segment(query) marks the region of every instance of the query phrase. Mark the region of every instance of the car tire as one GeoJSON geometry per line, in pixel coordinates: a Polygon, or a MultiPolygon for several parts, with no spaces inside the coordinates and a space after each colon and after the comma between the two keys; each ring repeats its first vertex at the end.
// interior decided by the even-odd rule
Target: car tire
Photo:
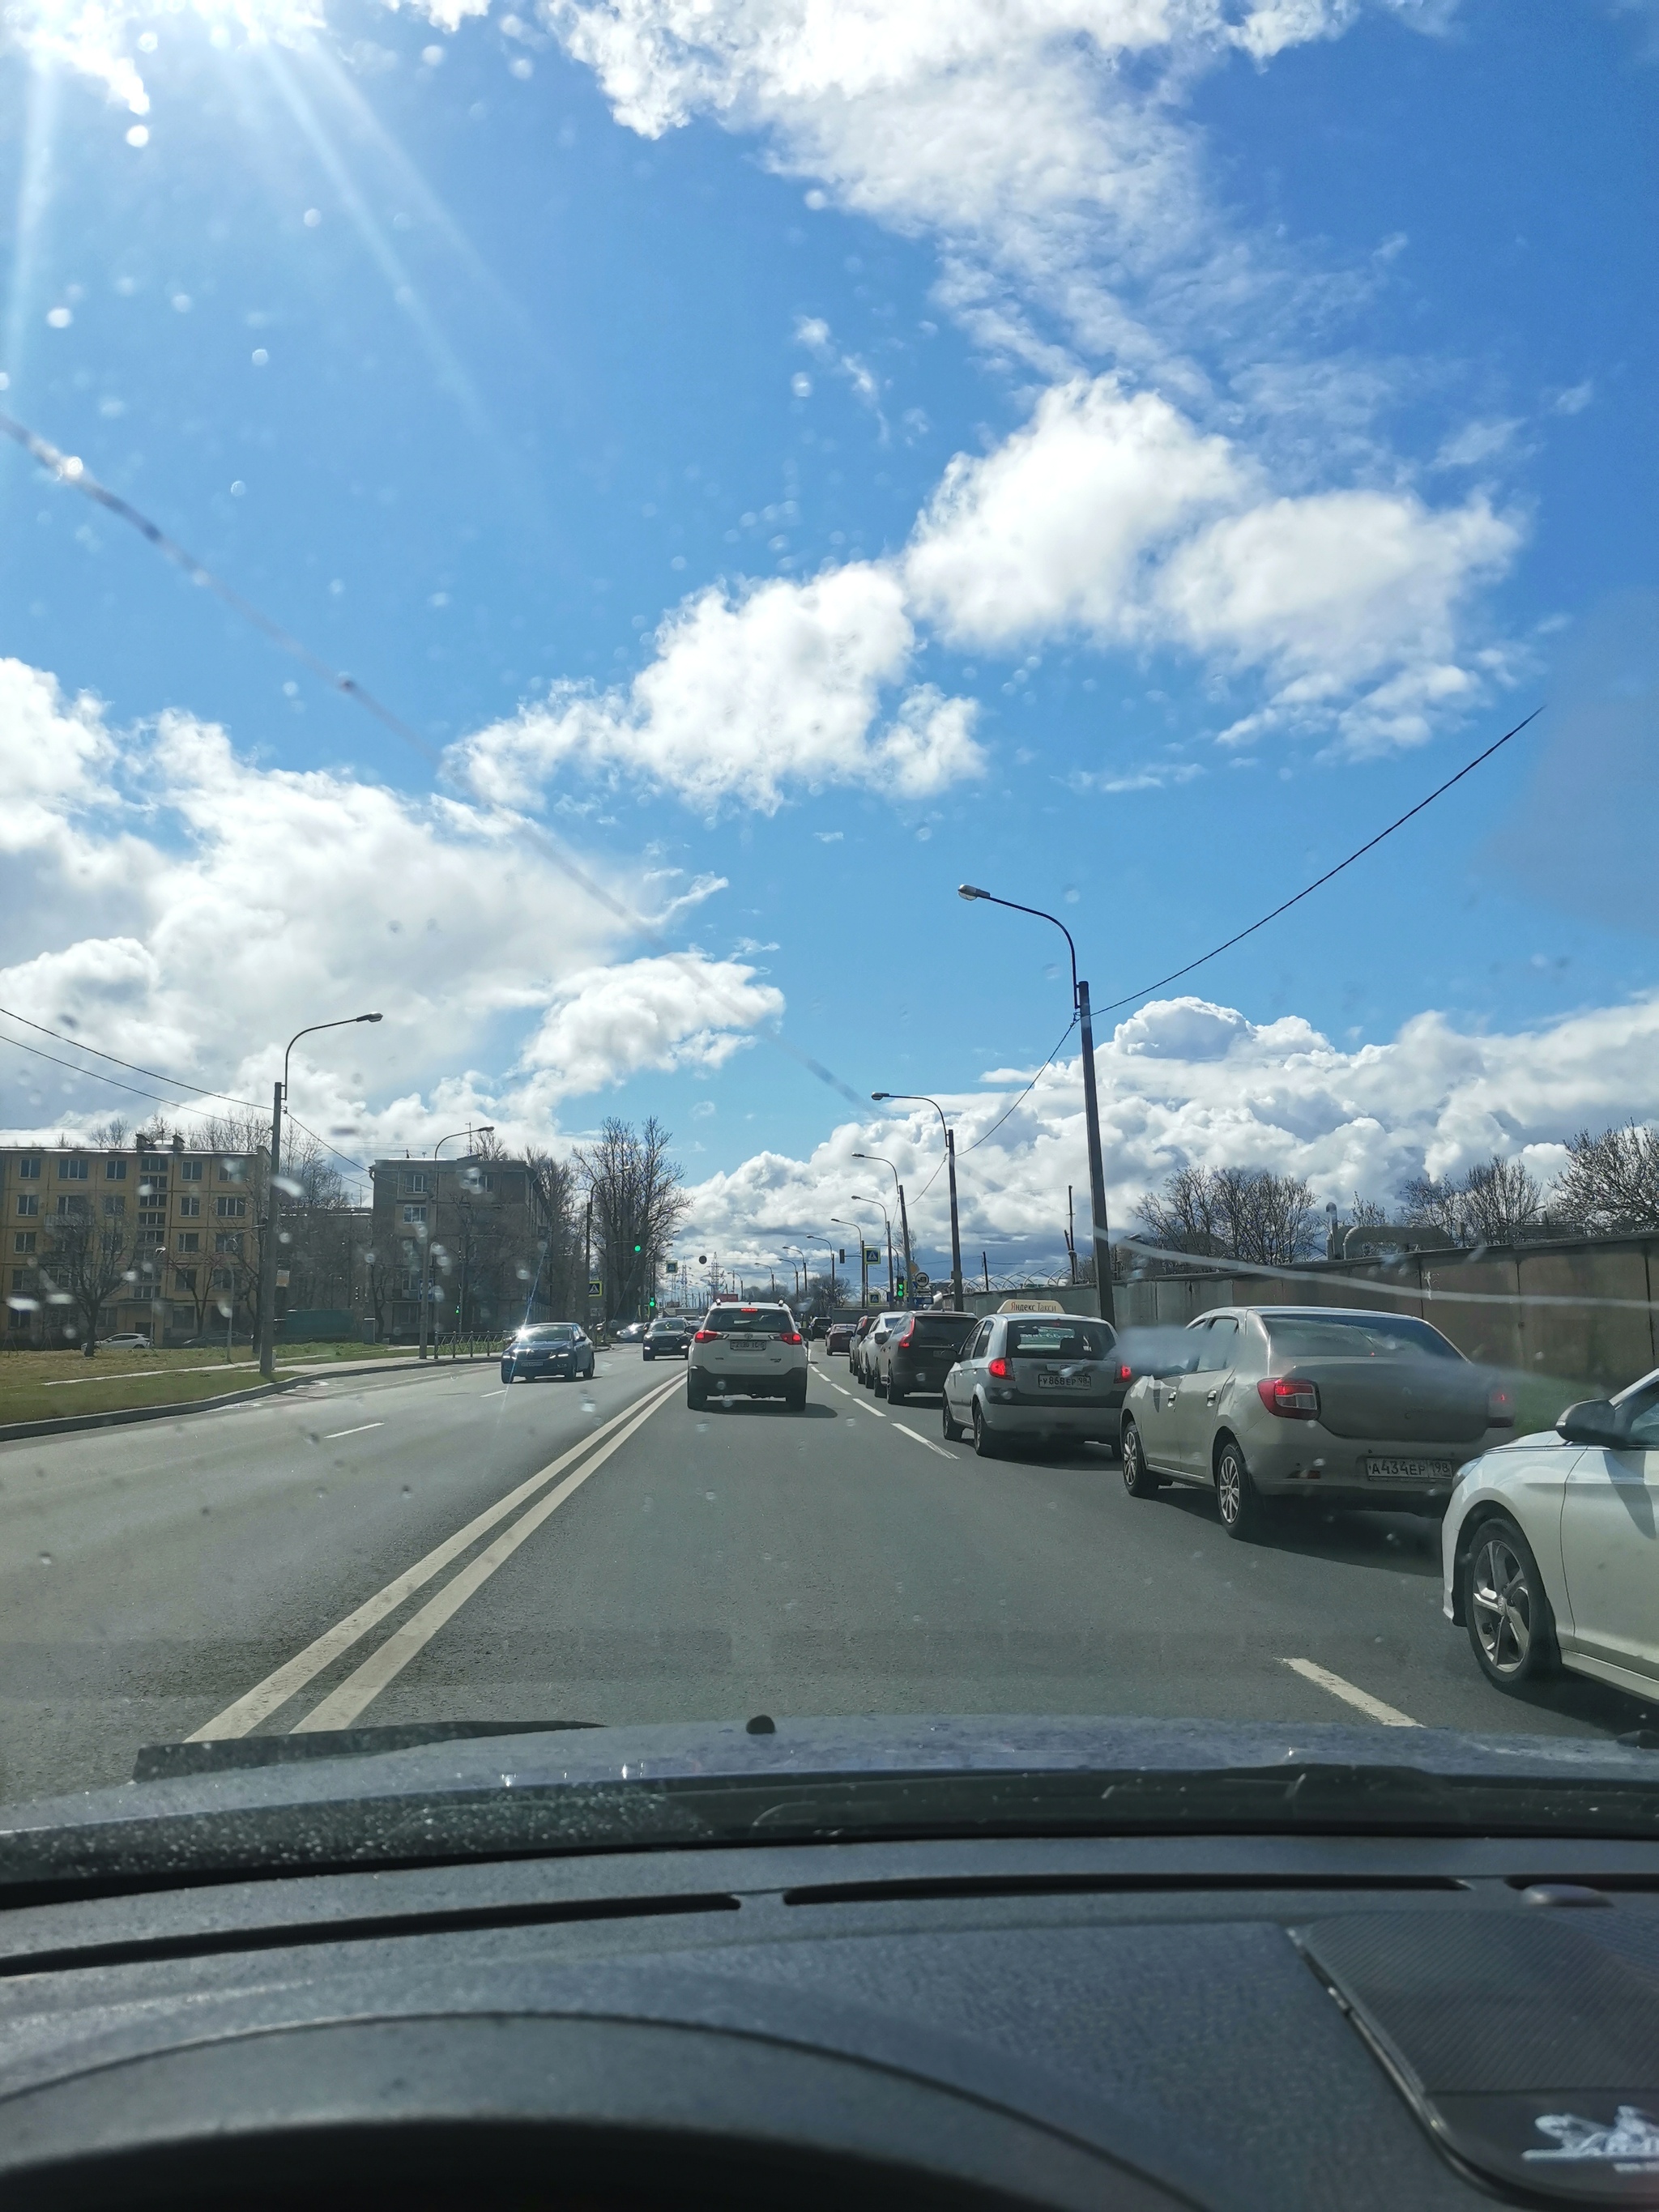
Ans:
{"type": "Polygon", "coordinates": [[[653,1351],[647,1347],[642,1347],[642,1359],[647,1360],[653,1360],[654,1357],[653,1351]]]}
{"type": "Polygon", "coordinates": [[[955,1421],[951,1413],[948,1398],[942,1395],[942,1433],[946,1443],[955,1443],[961,1440],[964,1432],[961,1425],[955,1421]]]}
{"type": "Polygon", "coordinates": [[[975,1401],[972,1417],[972,1430],[973,1447],[976,1456],[981,1459],[994,1459],[1003,1457],[1003,1447],[985,1421],[981,1407],[975,1401]]]}
{"type": "Polygon", "coordinates": [[[1161,1485],[1146,1463],[1144,1446],[1136,1423],[1132,1419],[1124,1425],[1121,1446],[1121,1473],[1125,1491],[1133,1498],[1142,1498],[1156,1494],[1161,1485]]]}
{"type": "Polygon", "coordinates": [[[690,1410],[699,1411],[706,1409],[708,1402],[707,1385],[697,1376],[688,1374],[687,1389],[687,1404],[690,1410]]]}
{"type": "Polygon", "coordinates": [[[902,1389],[896,1388],[890,1376],[888,1386],[885,1395],[890,1407],[902,1407],[906,1401],[906,1394],[902,1389]]]}
{"type": "Polygon", "coordinates": [[[884,1382],[878,1370],[874,1374],[872,1383],[873,1393],[878,1398],[888,1396],[890,1384],[884,1382]]]}
{"type": "Polygon", "coordinates": [[[1534,1554],[1516,1525],[1505,1516],[1492,1516],[1479,1524],[1462,1568],[1463,1609],[1474,1655],[1489,1681],[1504,1692],[1548,1677],[1559,1665],[1553,1613],[1534,1554]]]}
{"type": "Polygon", "coordinates": [[[797,1413],[805,1412],[807,1402],[807,1389],[804,1377],[798,1382],[791,1385],[787,1394],[786,1402],[790,1411],[797,1413]]]}
{"type": "Polygon", "coordinates": [[[1253,1540],[1261,1534],[1268,1510],[1249,1471],[1242,1449],[1231,1437],[1223,1437],[1216,1458],[1214,1476],[1218,1505],[1224,1528],[1229,1535],[1241,1541],[1253,1540]]]}
{"type": "Polygon", "coordinates": [[[503,1365],[501,1370],[502,1383],[510,1387],[514,1379],[512,1369],[508,1366],[503,1365]]]}

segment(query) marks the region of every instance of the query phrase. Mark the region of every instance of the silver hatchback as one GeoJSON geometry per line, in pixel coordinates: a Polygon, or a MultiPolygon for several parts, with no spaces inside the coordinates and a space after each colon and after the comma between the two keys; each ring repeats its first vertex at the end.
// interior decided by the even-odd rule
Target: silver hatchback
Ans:
{"type": "Polygon", "coordinates": [[[944,1437],[952,1442],[969,1431],[979,1457],[998,1457],[1016,1443],[1095,1441],[1115,1445],[1127,1376],[1115,1353],[1115,1334],[1109,1324],[1091,1318],[1047,1311],[1001,1313],[981,1322],[945,1377],[942,1423],[944,1437]]]}
{"type": "Polygon", "coordinates": [[[1255,1533],[1271,1498],[1439,1511],[1450,1493],[1460,1468],[1514,1427],[1512,1396],[1498,1378],[1468,1360],[1442,1334],[1420,1319],[1370,1310],[1287,1307],[1222,1309],[1192,1323],[1169,1355],[1138,1374],[1124,1400],[1121,1429],[1122,1475],[1131,1496],[1146,1497],[1171,1480],[1212,1489],[1228,1533],[1244,1538],[1255,1533]]]}

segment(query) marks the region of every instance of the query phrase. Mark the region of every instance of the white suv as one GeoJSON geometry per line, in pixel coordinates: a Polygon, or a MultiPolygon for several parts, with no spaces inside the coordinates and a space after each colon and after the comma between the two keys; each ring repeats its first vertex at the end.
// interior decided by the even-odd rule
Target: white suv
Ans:
{"type": "Polygon", "coordinates": [[[805,1408],[809,1358],[803,1335],[788,1308],[781,1305],[723,1303],[710,1307],[693,1339],[688,1356],[687,1403],[693,1410],[706,1407],[711,1396],[781,1396],[795,1412],[805,1408]]]}

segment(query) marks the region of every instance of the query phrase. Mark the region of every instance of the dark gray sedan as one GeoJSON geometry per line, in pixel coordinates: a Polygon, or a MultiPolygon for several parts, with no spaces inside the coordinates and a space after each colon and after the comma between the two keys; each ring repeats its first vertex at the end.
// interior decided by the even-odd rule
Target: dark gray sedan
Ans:
{"type": "Polygon", "coordinates": [[[501,1371],[503,1382],[563,1377],[592,1376],[594,1372],[594,1346],[580,1326],[570,1323],[531,1325],[518,1331],[502,1353],[501,1371]]]}

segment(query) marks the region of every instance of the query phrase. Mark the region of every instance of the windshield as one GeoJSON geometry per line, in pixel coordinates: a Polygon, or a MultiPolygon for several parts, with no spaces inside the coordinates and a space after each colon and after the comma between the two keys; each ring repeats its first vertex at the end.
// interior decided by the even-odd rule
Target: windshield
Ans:
{"type": "Polygon", "coordinates": [[[1366,1728],[1378,1762],[1439,1731],[1601,1742],[1659,1726],[1659,1466],[1650,1430],[1556,1430],[1659,1361],[1659,896],[1650,846],[1659,760],[1653,5],[913,3],[895,0],[5,0],[0,61],[0,1803],[127,1781],[140,1750],[511,1721],[744,1729],[749,1721],[1122,1720],[1366,1728]]]}

